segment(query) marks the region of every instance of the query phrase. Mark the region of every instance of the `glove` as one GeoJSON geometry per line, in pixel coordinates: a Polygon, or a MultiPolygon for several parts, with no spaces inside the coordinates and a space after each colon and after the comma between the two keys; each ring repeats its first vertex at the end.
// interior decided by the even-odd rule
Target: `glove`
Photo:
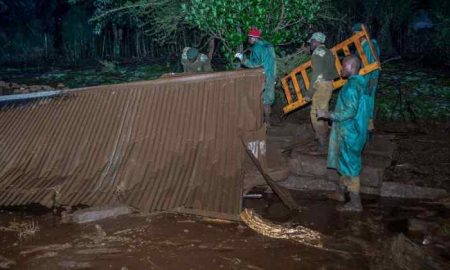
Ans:
{"type": "Polygon", "coordinates": [[[322,119],[320,118],[325,119],[330,119],[330,113],[328,111],[318,110],[317,113],[317,118],[322,119]]]}
{"type": "Polygon", "coordinates": [[[241,62],[243,59],[243,54],[241,53],[236,53],[235,56],[235,58],[238,58],[241,62]]]}

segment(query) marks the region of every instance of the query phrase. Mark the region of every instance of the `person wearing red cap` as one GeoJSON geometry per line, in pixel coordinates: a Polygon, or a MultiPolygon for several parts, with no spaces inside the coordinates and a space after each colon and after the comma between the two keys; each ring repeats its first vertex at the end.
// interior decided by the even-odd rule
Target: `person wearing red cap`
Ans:
{"type": "Polygon", "coordinates": [[[235,57],[239,59],[244,66],[250,68],[256,68],[263,67],[265,75],[265,84],[262,97],[262,100],[264,108],[264,119],[267,126],[270,126],[270,119],[271,107],[275,99],[274,88],[275,83],[276,67],[276,57],[273,45],[266,41],[261,39],[261,32],[257,27],[252,27],[248,34],[248,42],[252,45],[252,49],[251,54],[249,59],[246,59],[242,53],[236,53],[235,57]]]}

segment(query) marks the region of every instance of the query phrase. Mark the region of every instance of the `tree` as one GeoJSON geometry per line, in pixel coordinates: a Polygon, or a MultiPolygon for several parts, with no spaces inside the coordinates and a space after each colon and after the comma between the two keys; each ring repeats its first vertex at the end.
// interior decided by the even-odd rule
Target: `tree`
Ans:
{"type": "Polygon", "coordinates": [[[256,26],[262,30],[264,38],[276,46],[297,43],[301,43],[306,37],[308,28],[314,23],[321,8],[322,0],[248,0],[244,1],[238,0],[191,0],[190,2],[182,5],[187,21],[221,42],[223,52],[228,60],[232,60],[233,55],[246,38],[246,32],[252,26],[256,26]]]}

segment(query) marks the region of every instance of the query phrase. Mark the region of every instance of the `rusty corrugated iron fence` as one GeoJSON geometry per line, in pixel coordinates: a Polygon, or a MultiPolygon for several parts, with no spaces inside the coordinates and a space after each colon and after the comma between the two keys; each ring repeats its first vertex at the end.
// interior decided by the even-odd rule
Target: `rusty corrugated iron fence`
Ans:
{"type": "Polygon", "coordinates": [[[3,108],[0,113],[0,204],[5,206],[38,203],[51,207],[57,205],[102,205],[121,202],[146,212],[173,210],[211,216],[236,219],[240,213],[244,162],[246,155],[241,139],[264,141],[260,99],[264,79],[261,70],[236,71],[167,78],[150,81],[94,87],[71,90],[60,96],[36,100],[25,105],[3,108]]]}

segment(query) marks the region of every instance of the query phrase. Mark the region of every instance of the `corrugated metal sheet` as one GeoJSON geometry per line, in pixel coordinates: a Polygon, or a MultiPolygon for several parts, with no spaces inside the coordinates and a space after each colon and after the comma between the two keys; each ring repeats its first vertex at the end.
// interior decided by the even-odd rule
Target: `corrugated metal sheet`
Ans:
{"type": "Polygon", "coordinates": [[[37,203],[49,206],[58,205],[102,205],[118,202],[126,203],[145,212],[175,210],[228,218],[237,218],[240,212],[244,161],[246,155],[240,139],[262,128],[260,97],[264,79],[261,70],[235,71],[168,78],[142,82],[85,88],[68,91],[64,96],[41,99],[25,106],[17,106],[0,110],[0,205],[18,205],[37,203]]]}

